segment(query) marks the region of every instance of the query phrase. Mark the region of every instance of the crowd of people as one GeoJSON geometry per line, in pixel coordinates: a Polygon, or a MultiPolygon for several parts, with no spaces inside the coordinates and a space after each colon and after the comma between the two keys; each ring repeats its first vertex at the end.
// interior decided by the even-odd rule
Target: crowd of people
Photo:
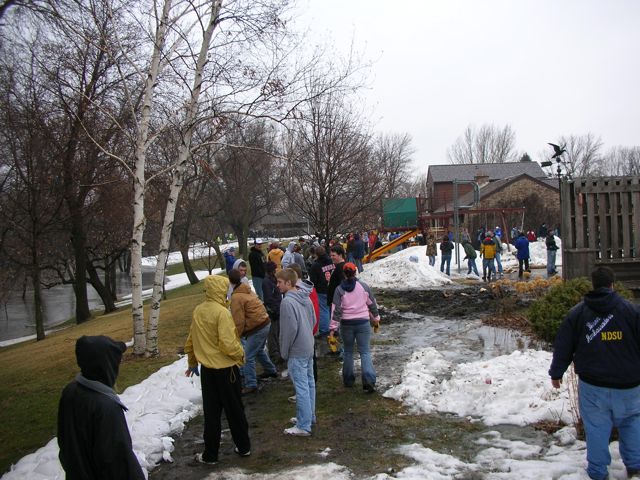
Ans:
{"type": "Polygon", "coordinates": [[[294,388],[294,394],[288,399],[296,405],[296,415],[291,420],[293,425],[283,430],[285,434],[295,436],[310,436],[316,421],[316,384],[318,376],[316,357],[316,342],[334,343],[341,338],[342,349],[335,353],[342,358],[343,384],[347,389],[355,385],[354,354],[355,348],[360,353],[362,390],[367,394],[375,391],[376,375],[369,347],[372,329],[378,325],[380,320],[374,295],[368,286],[357,278],[368,247],[358,233],[345,238],[345,247],[340,241],[330,242],[327,252],[324,245],[301,238],[288,243],[285,250],[276,242],[269,244],[266,253],[260,240],[255,241],[248,256],[248,263],[235,257],[235,248],[230,248],[225,254],[228,280],[222,276],[210,276],[205,280],[206,301],[196,308],[185,347],[189,368],[186,375],[201,375],[205,419],[204,450],[195,457],[198,462],[212,465],[218,461],[221,413],[225,411],[238,456],[250,456],[250,442],[242,397],[258,391],[259,381],[278,377],[285,371],[294,388]],[[251,273],[252,290],[247,275],[249,269],[251,273]],[[261,365],[261,373],[257,373],[257,364],[261,365]]]}
{"type": "MultiPolygon", "coordinates": [[[[483,227],[479,228],[473,240],[464,227],[460,233],[460,243],[464,251],[463,261],[467,261],[467,275],[474,274],[480,278],[480,274],[476,262],[479,255],[482,260],[482,280],[488,282],[504,276],[504,271],[502,263],[502,255],[505,249],[502,229],[498,226],[493,230],[483,227]]],[[[538,230],[538,235],[531,229],[525,232],[514,227],[511,231],[510,242],[516,250],[515,254],[518,261],[518,277],[522,278],[531,272],[529,264],[530,256],[529,246],[532,241],[544,240],[547,253],[547,275],[550,277],[557,274],[556,265],[556,252],[559,248],[554,237],[559,234],[556,229],[549,229],[544,222],[538,230]]],[[[448,231],[440,240],[440,271],[450,276],[450,266],[454,247],[452,231],[448,231]]],[[[423,233],[429,265],[435,267],[438,253],[438,240],[433,232],[427,231],[423,233]]]]}
{"type": "MultiPolygon", "coordinates": [[[[342,338],[342,381],[346,389],[355,386],[354,352],[357,347],[361,361],[360,375],[363,392],[375,392],[376,374],[370,350],[371,333],[377,330],[380,320],[375,297],[368,285],[356,277],[361,268],[338,241],[329,246],[329,255],[321,244],[309,245],[305,255],[305,239],[289,243],[285,253],[274,243],[266,256],[256,241],[248,257],[255,294],[249,285],[246,261],[227,255],[228,277],[213,275],[204,278],[205,300],[195,308],[184,349],[188,363],[187,376],[200,375],[204,416],[204,450],[194,457],[198,462],[211,465],[218,463],[223,411],[227,421],[237,456],[251,456],[251,440],[242,397],[257,392],[259,380],[277,377],[285,367],[296,393],[289,398],[296,406],[296,415],[291,420],[293,426],[283,429],[286,436],[311,436],[316,422],[316,383],[318,379],[316,348],[317,338],[342,338]],[[256,376],[256,362],[261,364],[262,372],[256,376]]],[[[598,480],[608,478],[610,433],[614,425],[618,430],[620,455],[630,478],[640,474],[640,309],[614,292],[615,276],[610,268],[599,266],[592,271],[593,290],[569,312],[558,330],[549,374],[553,388],[560,388],[564,373],[573,361],[578,378],[579,409],[586,433],[588,477],[598,480]]],[[[113,389],[126,345],[103,336],[83,336],[76,341],[76,358],[81,371],[62,392],[58,415],[59,458],[67,478],[104,478],[145,479],[133,449],[122,403],[113,389]]],[[[479,250],[487,280],[503,273],[500,261],[501,231],[484,231],[479,250]]],[[[521,277],[529,269],[529,232],[518,231],[514,239],[521,277]]],[[[448,234],[440,240],[441,268],[448,271],[453,244],[448,234]]],[[[475,262],[478,254],[467,234],[462,240],[470,271],[479,275],[475,262]]],[[[430,233],[425,238],[430,264],[435,266],[436,240],[430,233]]],[[[557,251],[553,230],[543,231],[548,253],[557,251]]],[[[551,260],[547,272],[556,273],[551,260]]]]}

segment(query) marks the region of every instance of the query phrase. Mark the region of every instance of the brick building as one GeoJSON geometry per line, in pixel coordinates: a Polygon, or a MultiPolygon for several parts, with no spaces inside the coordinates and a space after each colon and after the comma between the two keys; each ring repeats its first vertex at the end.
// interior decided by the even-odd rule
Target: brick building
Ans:
{"type": "MultiPolygon", "coordinates": [[[[506,178],[489,182],[480,180],[480,200],[477,206],[460,208],[460,223],[472,233],[482,226],[492,229],[499,225],[501,228],[510,230],[514,226],[520,229],[532,229],[536,232],[541,224],[545,223],[551,228],[559,226],[560,218],[560,209],[559,188],[557,179],[544,177],[540,178],[534,177],[525,172],[510,178],[506,178]],[[525,215],[514,213],[486,212],[468,215],[475,210],[481,210],[525,207],[525,215]]],[[[474,195],[472,191],[459,196],[458,205],[473,205],[474,195]]],[[[453,199],[437,209],[434,213],[443,213],[447,211],[453,211],[453,199]]]]}
{"type": "MultiPolygon", "coordinates": [[[[500,180],[511,179],[524,173],[535,179],[545,179],[546,175],[538,163],[534,162],[510,162],[494,164],[436,165],[429,166],[427,178],[428,208],[429,212],[442,211],[443,207],[453,203],[454,180],[461,181],[475,181],[482,187],[500,180]]],[[[472,191],[473,187],[471,184],[458,184],[458,197],[472,191]]]]}

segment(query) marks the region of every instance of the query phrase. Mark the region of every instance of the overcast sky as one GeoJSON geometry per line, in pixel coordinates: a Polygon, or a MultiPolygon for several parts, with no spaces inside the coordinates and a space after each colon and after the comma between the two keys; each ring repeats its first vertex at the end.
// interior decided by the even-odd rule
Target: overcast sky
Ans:
{"type": "Polygon", "coordinates": [[[327,38],[339,49],[347,51],[353,37],[357,49],[374,62],[369,79],[370,88],[365,95],[374,112],[372,119],[378,131],[408,133],[412,136],[418,173],[426,172],[428,164],[448,163],[447,150],[470,124],[477,126],[488,123],[501,127],[509,124],[516,133],[516,148],[538,160],[543,152],[552,150],[546,144],[563,135],[592,133],[601,138],[605,150],[616,145],[631,146],[640,145],[640,0],[298,0],[298,26],[309,26],[316,38],[327,38]]]}

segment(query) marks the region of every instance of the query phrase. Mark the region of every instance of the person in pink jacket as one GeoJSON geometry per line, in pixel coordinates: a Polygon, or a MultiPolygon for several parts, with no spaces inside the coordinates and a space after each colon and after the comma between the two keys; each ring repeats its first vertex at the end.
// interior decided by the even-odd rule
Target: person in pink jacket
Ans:
{"type": "Polygon", "coordinates": [[[379,324],[380,319],[375,298],[368,285],[356,278],[357,266],[352,263],[346,263],[343,267],[344,279],[334,293],[333,301],[334,313],[333,311],[334,330],[339,325],[344,348],[342,376],[344,387],[352,387],[355,381],[353,353],[356,342],[361,360],[361,373],[363,390],[369,394],[375,391],[376,374],[373,364],[370,350],[371,324],[375,326],[379,324]]]}

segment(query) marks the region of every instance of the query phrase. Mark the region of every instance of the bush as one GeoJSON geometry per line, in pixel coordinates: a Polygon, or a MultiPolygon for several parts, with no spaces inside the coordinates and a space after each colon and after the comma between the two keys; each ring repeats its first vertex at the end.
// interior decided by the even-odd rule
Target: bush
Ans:
{"type": "MultiPolygon", "coordinates": [[[[553,342],[560,325],[563,320],[572,307],[582,300],[583,296],[592,289],[591,281],[584,277],[580,277],[562,283],[552,287],[544,297],[531,305],[528,311],[528,318],[535,333],[540,338],[549,342],[553,342]]],[[[629,299],[633,298],[632,293],[617,281],[614,286],[616,291],[623,297],[629,299]]]]}

